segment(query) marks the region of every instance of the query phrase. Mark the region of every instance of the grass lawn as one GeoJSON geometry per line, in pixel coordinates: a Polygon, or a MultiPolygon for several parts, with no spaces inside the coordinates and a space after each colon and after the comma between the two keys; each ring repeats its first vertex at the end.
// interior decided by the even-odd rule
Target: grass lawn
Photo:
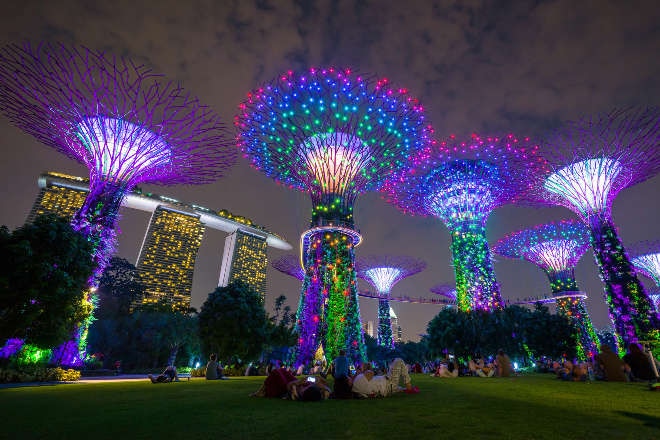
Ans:
{"type": "Polygon", "coordinates": [[[398,394],[389,398],[346,401],[301,402],[247,397],[263,382],[263,377],[242,377],[229,380],[208,382],[202,379],[166,384],[152,384],[146,379],[142,382],[86,383],[0,389],[0,438],[17,439],[48,438],[79,439],[272,439],[456,439],[660,439],[660,392],[651,392],[643,383],[562,383],[549,374],[524,376],[509,379],[477,378],[440,379],[422,375],[413,375],[413,383],[421,389],[417,395],[398,394]]]}

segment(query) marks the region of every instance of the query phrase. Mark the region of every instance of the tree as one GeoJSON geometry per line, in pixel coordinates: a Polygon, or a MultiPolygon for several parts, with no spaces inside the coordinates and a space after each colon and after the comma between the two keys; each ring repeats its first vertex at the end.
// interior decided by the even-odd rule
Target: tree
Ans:
{"type": "Polygon", "coordinates": [[[274,310],[274,315],[269,317],[268,335],[267,339],[270,353],[270,356],[279,359],[286,359],[290,347],[296,344],[297,337],[294,330],[295,314],[291,312],[291,308],[287,305],[285,307],[286,295],[281,295],[275,299],[274,310]]]}
{"type": "Polygon", "coordinates": [[[89,316],[92,310],[84,301],[89,279],[93,273],[94,265],[91,256],[93,248],[84,235],[73,230],[67,219],[51,215],[38,216],[32,224],[27,224],[10,233],[6,227],[0,228],[0,339],[5,340],[12,338],[23,339],[26,344],[31,344],[41,348],[49,348],[59,345],[69,338],[77,325],[89,316]]]}
{"type": "Polygon", "coordinates": [[[208,353],[215,352],[222,358],[229,361],[233,356],[245,361],[251,361],[257,359],[261,353],[266,341],[269,322],[260,295],[244,283],[237,281],[225,287],[219,287],[211,293],[199,312],[199,333],[203,349],[208,353]]]}
{"type": "Polygon", "coordinates": [[[108,266],[103,273],[99,281],[99,285],[97,289],[98,307],[95,314],[98,320],[105,317],[129,314],[131,305],[143,296],[146,288],[140,279],[139,274],[135,266],[126,259],[117,257],[112,257],[108,266]]]}

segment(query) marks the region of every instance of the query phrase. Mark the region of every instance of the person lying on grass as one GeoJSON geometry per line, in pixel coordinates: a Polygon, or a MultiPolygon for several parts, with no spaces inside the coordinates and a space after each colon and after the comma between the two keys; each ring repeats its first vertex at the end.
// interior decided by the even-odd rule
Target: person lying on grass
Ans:
{"type": "Polygon", "coordinates": [[[161,374],[155,377],[149,373],[148,377],[152,383],[164,383],[176,381],[180,381],[179,380],[176,368],[172,365],[169,365],[161,374]]]}

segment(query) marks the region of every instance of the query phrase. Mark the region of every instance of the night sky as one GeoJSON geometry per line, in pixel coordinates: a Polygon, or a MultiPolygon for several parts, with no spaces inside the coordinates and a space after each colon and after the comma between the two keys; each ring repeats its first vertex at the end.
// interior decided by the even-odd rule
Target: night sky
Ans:
{"type": "MultiPolygon", "coordinates": [[[[362,73],[374,73],[410,90],[423,104],[439,140],[449,136],[514,134],[539,138],[565,120],[629,105],[660,105],[660,9],[656,1],[445,1],[203,1],[27,1],[4,2],[0,10],[0,43],[49,40],[78,44],[127,56],[178,82],[218,112],[230,128],[238,104],[249,91],[287,71],[317,66],[349,67],[362,73]]],[[[354,219],[365,240],[356,250],[357,255],[377,254],[408,255],[426,260],[428,269],[395,285],[393,295],[434,297],[429,288],[438,283],[453,283],[448,230],[438,219],[404,216],[373,192],[358,197],[354,219]]],[[[161,187],[142,185],[147,190],[216,209],[226,209],[249,218],[287,239],[297,253],[299,236],[308,226],[312,208],[309,196],[283,187],[249,167],[242,157],[228,175],[211,185],[161,187]]],[[[0,212],[0,223],[14,229],[24,222],[38,192],[37,176],[49,170],[86,176],[87,169],[32,139],[0,117],[0,185],[3,189],[0,212]]],[[[621,192],[613,206],[613,216],[624,244],[658,237],[660,176],[621,192]]],[[[550,293],[549,285],[542,271],[530,263],[499,258],[494,267],[505,299],[550,293]]],[[[491,244],[507,233],[548,221],[576,217],[564,208],[535,209],[507,206],[495,210],[488,221],[488,238],[491,244]]],[[[199,307],[217,283],[225,234],[208,229],[197,259],[192,304],[199,307]]],[[[590,250],[576,268],[578,286],[588,294],[587,306],[597,329],[609,325],[601,284],[590,250]]],[[[150,216],[146,213],[122,210],[118,254],[134,263],[150,216]]],[[[440,307],[432,305],[393,303],[406,339],[417,340],[440,307]]],[[[267,310],[271,311],[273,298],[284,293],[295,311],[301,283],[269,267],[267,310]]],[[[361,299],[362,318],[377,321],[377,300],[361,299]]],[[[269,256],[271,262],[287,252],[271,249],[269,256]]],[[[641,277],[647,287],[652,280],[641,277]]]]}

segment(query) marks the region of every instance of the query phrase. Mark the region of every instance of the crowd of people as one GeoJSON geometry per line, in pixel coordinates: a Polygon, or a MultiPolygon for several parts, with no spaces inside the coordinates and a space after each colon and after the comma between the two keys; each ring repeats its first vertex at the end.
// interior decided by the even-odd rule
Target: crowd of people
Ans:
{"type": "MultiPolygon", "coordinates": [[[[476,355],[463,362],[452,356],[432,363],[407,365],[401,358],[395,358],[387,366],[368,362],[355,366],[342,349],[330,365],[319,361],[307,367],[303,366],[294,369],[281,365],[269,364],[266,370],[266,379],[260,388],[250,396],[286,398],[303,401],[323,400],[328,398],[343,399],[386,397],[398,392],[415,393],[420,390],[412,385],[409,372],[425,373],[441,378],[455,378],[459,376],[498,377],[509,377],[517,374],[509,357],[501,348],[494,357],[486,358],[476,355]],[[328,375],[333,378],[331,386],[327,380],[328,375]]],[[[559,380],[570,381],[604,380],[609,381],[655,381],[660,367],[638,344],[630,344],[626,354],[620,358],[608,344],[602,344],[598,352],[588,361],[542,359],[537,361],[536,371],[554,373],[559,380]]],[[[210,355],[205,374],[207,380],[227,379],[215,353],[210,355]]],[[[170,365],[158,376],[148,376],[153,383],[175,382],[179,380],[176,368],[170,365]]]]}
{"type": "MultiPolygon", "coordinates": [[[[302,378],[297,377],[289,368],[283,366],[272,369],[259,389],[250,395],[254,397],[262,397],[281,398],[304,401],[324,400],[329,398],[342,399],[386,397],[398,392],[413,393],[419,392],[418,388],[412,385],[408,366],[400,357],[391,361],[386,371],[376,371],[376,367],[370,363],[362,363],[357,368],[350,362],[344,350],[340,350],[339,354],[328,367],[326,372],[314,365],[308,373],[314,373],[302,378]],[[327,379],[328,375],[333,378],[332,388],[327,379]]],[[[298,368],[294,373],[301,373],[298,368]]]]}

